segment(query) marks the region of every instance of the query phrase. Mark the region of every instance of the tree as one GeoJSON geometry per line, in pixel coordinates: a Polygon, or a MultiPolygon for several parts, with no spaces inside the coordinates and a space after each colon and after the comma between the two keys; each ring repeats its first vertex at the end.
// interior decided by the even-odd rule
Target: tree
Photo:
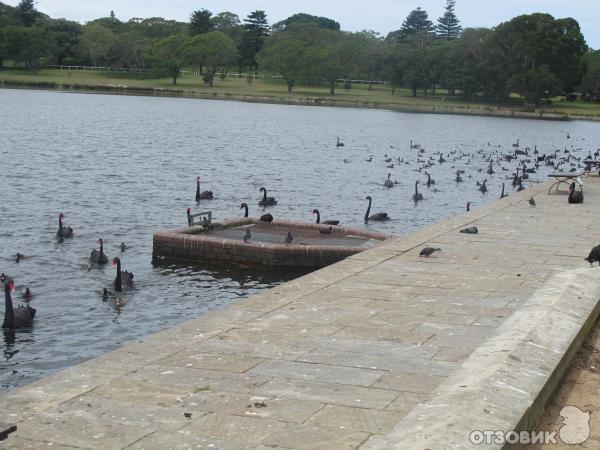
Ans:
{"type": "Polygon", "coordinates": [[[315,38],[318,34],[318,26],[313,23],[296,23],[289,26],[286,31],[281,31],[274,33],[266,40],[265,45],[257,57],[258,61],[265,69],[282,75],[287,85],[288,92],[292,92],[293,87],[301,80],[312,79],[319,71],[315,69],[319,62],[315,55],[315,50],[318,46],[318,42],[315,42],[315,38]]]}
{"type": "Polygon", "coordinates": [[[362,44],[358,47],[364,49],[359,53],[362,57],[363,60],[362,65],[364,70],[366,70],[366,76],[369,81],[369,85],[368,90],[371,91],[374,79],[382,74],[386,65],[389,61],[390,55],[390,46],[380,38],[378,33],[370,30],[368,31],[365,30],[357,34],[358,41],[362,44]]]}
{"type": "Polygon", "coordinates": [[[153,56],[154,62],[153,67],[160,72],[164,71],[171,77],[174,85],[176,85],[179,75],[180,77],[181,69],[185,61],[185,49],[188,43],[189,38],[183,34],[179,34],[170,36],[159,41],[154,48],[153,56]]]}
{"type": "Polygon", "coordinates": [[[82,28],[79,23],[62,19],[55,20],[51,20],[45,27],[54,34],[56,42],[55,53],[55,59],[57,64],[63,64],[65,58],[74,57],[78,46],[82,28]]]}
{"type": "Polygon", "coordinates": [[[88,23],[83,27],[80,39],[79,50],[80,55],[85,61],[89,61],[93,66],[107,66],[111,64],[111,51],[116,42],[116,36],[112,30],[96,23],[88,23]]]}
{"type": "Polygon", "coordinates": [[[265,39],[269,35],[269,31],[267,19],[265,12],[261,10],[255,10],[248,15],[244,22],[244,32],[239,45],[240,61],[240,68],[243,65],[253,68],[255,72],[258,70],[258,64],[256,60],[256,56],[264,46],[265,39]]]}
{"type": "Polygon", "coordinates": [[[489,66],[500,66],[506,77],[505,83],[508,89],[521,95],[529,107],[534,107],[539,100],[563,92],[571,92],[579,83],[583,74],[583,56],[588,49],[577,22],[573,19],[554,19],[550,14],[535,14],[519,16],[496,27],[495,32],[489,42],[488,58],[489,66]]]}
{"type": "Polygon", "coordinates": [[[391,32],[386,39],[389,40],[396,40],[405,38],[415,33],[422,32],[431,33],[434,29],[433,23],[429,20],[427,12],[419,7],[412,11],[411,11],[403,23],[401,29],[394,32],[391,32]]]}
{"type": "Polygon", "coordinates": [[[456,41],[457,47],[453,59],[453,76],[454,80],[453,85],[458,89],[460,89],[465,97],[470,100],[474,100],[476,94],[480,92],[487,92],[488,98],[494,97],[493,92],[499,92],[504,81],[502,68],[494,66],[490,67],[487,61],[489,59],[491,48],[487,43],[493,34],[493,30],[482,28],[467,28],[456,41]],[[485,69],[489,67],[490,70],[485,69]]]}
{"type": "Polygon", "coordinates": [[[127,26],[128,30],[138,33],[144,37],[150,39],[160,39],[174,34],[185,33],[188,29],[188,23],[178,22],[174,20],[168,20],[161,17],[152,17],[147,19],[137,18],[133,18],[128,21],[127,26]]]}
{"type": "Polygon", "coordinates": [[[412,90],[412,95],[416,97],[418,89],[428,89],[431,78],[431,59],[429,55],[430,48],[433,43],[433,38],[431,34],[421,31],[409,35],[396,45],[394,55],[396,69],[398,73],[397,77],[412,90]]]}
{"type": "Polygon", "coordinates": [[[356,36],[346,33],[330,30],[320,30],[320,38],[321,46],[316,56],[319,63],[319,67],[323,78],[328,81],[330,88],[330,95],[335,95],[335,89],[336,81],[340,78],[345,78],[347,74],[356,68],[356,63],[361,59],[356,57],[357,41],[356,36]]]}
{"type": "Polygon", "coordinates": [[[13,26],[6,29],[4,38],[7,57],[13,59],[15,62],[22,63],[35,74],[39,68],[41,59],[51,53],[54,49],[55,44],[53,34],[42,28],[37,26],[25,27],[17,27],[13,26]]]}
{"type": "Polygon", "coordinates": [[[21,0],[17,6],[18,13],[21,21],[24,26],[29,27],[33,25],[36,21],[38,17],[38,12],[35,6],[35,0],[21,0]]]}
{"type": "Polygon", "coordinates": [[[590,51],[585,55],[584,59],[586,66],[586,72],[582,80],[581,89],[585,99],[597,101],[600,100],[600,50],[590,51]]]}
{"type": "Polygon", "coordinates": [[[240,26],[241,23],[238,15],[231,12],[226,11],[218,14],[212,18],[213,25],[216,31],[220,31],[227,34],[227,32],[240,26]]]}
{"type": "Polygon", "coordinates": [[[444,13],[442,17],[438,18],[438,23],[436,28],[436,32],[438,36],[444,39],[449,40],[456,39],[460,34],[462,28],[458,19],[454,12],[455,4],[455,0],[447,0],[444,13]]]}
{"type": "Polygon", "coordinates": [[[335,20],[324,17],[311,15],[304,13],[299,13],[293,15],[282,21],[278,22],[272,26],[272,31],[286,31],[291,25],[299,23],[311,23],[315,24],[320,28],[338,31],[340,30],[340,24],[335,20]]]}
{"type": "Polygon", "coordinates": [[[214,25],[212,21],[212,13],[205,9],[192,12],[189,23],[189,31],[191,36],[193,36],[206,33],[214,29],[214,25]]]}
{"type": "Polygon", "coordinates": [[[222,32],[216,31],[194,36],[186,45],[185,52],[186,61],[192,64],[204,65],[206,67],[205,78],[211,88],[213,86],[214,76],[219,69],[230,64],[235,60],[236,54],[236,49],[232,40],[222,32]]]}

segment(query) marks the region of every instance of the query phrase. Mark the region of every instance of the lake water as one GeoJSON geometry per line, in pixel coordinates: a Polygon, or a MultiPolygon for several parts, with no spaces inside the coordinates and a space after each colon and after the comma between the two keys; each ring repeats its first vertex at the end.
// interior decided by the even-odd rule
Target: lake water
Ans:
{"type": "MultiPolygon", "coordinates": [[[[0,390],[5,390],[34,380],[180,322],[195,317],[292,278],[299,274],[180,266],[152,267],[152,234],[158,228],[180,226],[186,222],[186,207],[197,208],[194,200],[196,175],[203,178],[202,188],[214,191],[215,200],[202,202],[200,209],[212,209],[216,221],[238,216],[240,202],[248,202],[252,214],[258,214],[259,187],[265,186],[279,203],[269,211],[277,218],[312,221],[311,209],[319,208],[323,219],[339,219],[343,224],[362,227],[367,195],[373,196],[373,212],[386,211],[393,220],[368,225],[378,231],[402,234],[462,212],[468,200],[480,205],[498,198],[502,182],[514,170],[515,162],[496,165],[494,175],[486,174],[485,154],[513,151],[512,143],[547,153],[564,148],[581,157],[595,151],[600,139],[600,125],[589,122],[556,122],[443,115],[420,115],[375,110],[269,105],[221,101],[50,92],[0,89],[0,157],[4,171],[0,179],[0,270],[13,276],[17,289],[13,297],[19,302],[25,287],[30,286],[37,314],[33,330],[3,335],[4,360],[0,362],[0,390]],[[101,288],[110,286],[115,274],[112,267],[88,270],[88,256],[101,236],[109,257],[120,255],[125,269],[134,272],[137,288],[117,304],[102,300],[101,288]],[[424,186],[425,178],[415,150],[408,147],[411,140],[425,148],[424,160],[443,152],[447,162],[429,167],[437,192],[424,186]],[[74,228],[75,237],[60,244],[55,241],[58,213],[65,213],[65,223],[74,228]],[[411,199],[418,178],[425,200],[415,205],[411,199]],[[389,171],[400,184],[389,190],[382,186],[389,171]],[[490,192],[482,196],[475,183],[487,178],[490,192]],[[405,161],[388,170],[385,155],[405,161]],[[454,183],[456,169],[465,169],[464,183],[454,183]],[[16,251],[31,257],[18,263],[13,262],[16,251]],[[123,240],[131,248],[121,255],[118,247],[123,240]],[[346,146],[335,148],[338,134],[346,146]]],[[[551,168],[543,166],[528,182],[545,179],[551,168]]]]}

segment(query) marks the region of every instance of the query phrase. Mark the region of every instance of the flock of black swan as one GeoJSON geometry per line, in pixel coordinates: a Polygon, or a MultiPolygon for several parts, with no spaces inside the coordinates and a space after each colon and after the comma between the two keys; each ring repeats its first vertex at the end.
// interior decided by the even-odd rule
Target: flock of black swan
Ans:
{"type": "MultiPolygon", "coordinates": [[[[428,188],[436,184],[428,170],[435,165],[450,164],[456,184],[464,182],[465,169],[455,167],[459,164],[469,165],[475,159],[481,159],[487,163],[487,174],[493,174],[497,171],[511,172],[504,164],[516,162],[515,172],[505,178],[512,181],[512,186],[518,191],[524,190],[523,180],[527,180],[542,164],[560,172],[576,172],[580,166],[582,158],[575,157],[567,148],[541,155],[537,147],[521,149],[519,139],[512,146],[512,152],[503,153],[500,145],[494,146],[488,143],[488,150],[481,149],[475,152],[467,152],[455,150],[444,153],[438,151],[426,157],[426,150],[419,144],[410,143],[410,150],[416,151],[413,157],[419,165],[415,171],[423,171],[427,177],[425,184],[428,188]]],[[[14,288],[14,283],[10,276],[3,273],[0,278],[5,287],[5,312],[3,328],[13,329],[31,327],[37,310],[28,305],[13,307],[11,294],[14,288]]],[[[122,269],[120,257],[113,257],[112,262],[117,271],[112,286],[112,291],[105,287],[103,291],[103,299],[114,298],[118,292],[134,288],[134,274],[122,269]]],[[[98,238],[98,248],[92,251],[89,258],[90,265],[88,269],[107,264],[109,259],[105,253],[103,238],[98,238]]],[[[58,228],[56,235],[58,242],[74,238],[73,228],[64,224],[64,214],[60,213],[58,217],[58,228]]],[[[366,198],[368,205],[364,217],[365,224],[374,221],[387,221],[391,219],[387,212],[371,213],[372,198],[369,194],[366,198]]],[[[583,204],[583,194],[574,181],[568,188],[568,204],[583,204]]],[[[319,231],[323,234],[331,234],[334,226],[339,225],[339,220],[321,220],[319,209],[313,209],[311,213],[316,215],[316,224],[332,225],[319,231]]],[[[214,199],[214,193],[209,190],[201,191],[200,186],[201,179],[198,175],[196,179],[196,193],[195,198],[197,202],[214,199]]],[[[257,205],[264,208],[276,206],[278,201],[267,193],[266,187],[261,187],[259,191],[263,195],[257,205]]],[[[414,192],[410,198],[416,203],[426,200],[419,189],[420,180],[415,180],[414,185],[414,192]]],[[[593,248],[586,260],[591,263],[600,261],[600,245],[593,248]]],[[[392,174],[388,173],[383,185],[386,189],[401,184],[391,179],[392,174]]],[[[487,178],[480,182],[475,183],[482,195],[488,193],[487,178]]],[[[420,256],[426,257],[442,249],[427,247],[421,250],[420,256]]],[[[410,164],[409,156],[395,158],[397,165],[410,164]]],[[[274,219],[272,214],[266,213],[260,216],[261,221],[271,223],[274,219]]],[[[384,158],[387,168],[394,168],[393,158],[386,154],[384,158]]],[[[245,243],[252,239],[251,229],[246,229],[242,238],[245,243]]],[[[477,226],[461,230],[462,233],[478,234],[477,226]]],[[[283,242],[290,245],[294,240],[292,233],[288,232],[283,242]]],[[[28,286],[23,296],[25,300],[30,300],[33,296],[28,286]]],[[[28,257],[17,252],[14,262],[18,263],[28,257]]],[[[244,210],[244,217],[248,217],[248,203],[242,203],[239,208],[244,210]]],[[[600,158],[600,149],[592,156],[591,151],[586,159],[600,158]]],[[[191,208],[188,208],[188,226],[193,224],[191,208]]],[[[507,197],[504,182],[499,198],[507,197]]],[[[528,201],[532,208],[536,206],[535,200],[532,196],[528,201]]],[[[125,252],[128,246],[121,242],[120,251],[125,252]]],[[[467,202],[466,208],[469,212],[474,202],[467,202]]],[[[336,147],[345,147],[338,137],[336,147]]],[[[372,163],[373,155],[365,160],[372,163]]],[[[435,188],[429,192],[440,192],[435,188]]],[[[346,157],[344,163],[350,163],[346,157]]]]}

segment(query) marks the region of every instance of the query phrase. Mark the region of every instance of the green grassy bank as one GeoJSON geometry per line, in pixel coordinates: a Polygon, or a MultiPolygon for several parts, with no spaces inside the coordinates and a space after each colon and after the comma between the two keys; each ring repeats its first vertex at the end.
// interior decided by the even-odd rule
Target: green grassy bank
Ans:
{"type": "Polygon", "coordinates": [[[390,86],[374,86],[370,92],[366,85],[353,85],[351,89],[344,89],[339,85],[334,96],[329,95],[329,87],[297,87],[289,94],[284,83],[268,80],[254,80],[250,83],[243,79],[232,78],[223,80],[215,79],[215,87],[207,87],[198,76],[183,76],[178,79],[177,85],[173,85],[170,78],[143,78],[133,74],[81,71],[42,70],[35,74],[28,71],[5,69],[0,72],[0,84],[5,87],[29,87],[46,89],[103,91],[147,95],[168,95],[198,98],[210,98],[272,103],[378,108],[415,112],[441,113],[555,119],[585,119],[600,120],[600,106],[579,100],[571,103],[557,99],[550,105],[541,106],[533,113],[524,110],[520,101],[516,99],[511,103],[501,105],[478,102],[467,102],[459,97],[448,96],[445,91],[438,91],[435,96],[422,96],[412,97],[410,91],[398,88],[393,96],[390,86]]]}

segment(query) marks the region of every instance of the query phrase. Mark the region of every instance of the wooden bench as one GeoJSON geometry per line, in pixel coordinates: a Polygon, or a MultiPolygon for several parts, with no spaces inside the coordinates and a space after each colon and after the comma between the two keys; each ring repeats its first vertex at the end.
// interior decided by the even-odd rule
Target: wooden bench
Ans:
{"type": "Polygon", "coordinates": [[[552,173],[547,176],[553,178],[556,180],[550,187],[548,191],[549,195],[554,187],[556,192],[561,184],[565,184],[570,185],[574,180],[579,186],[582,192],[583,190],[583,182],[580,177],[584,175],[584,172],[579,173],[573,172],[560,172],[556,173],[552,173]]]}
{"type": "Polygon", "coordinates": [[[597,169],[599,173],[598,173],[600,176],[600,160],[584,160],[583,162],[585,165],[585,172],[591,172],[593,167],[597,169]]]}

